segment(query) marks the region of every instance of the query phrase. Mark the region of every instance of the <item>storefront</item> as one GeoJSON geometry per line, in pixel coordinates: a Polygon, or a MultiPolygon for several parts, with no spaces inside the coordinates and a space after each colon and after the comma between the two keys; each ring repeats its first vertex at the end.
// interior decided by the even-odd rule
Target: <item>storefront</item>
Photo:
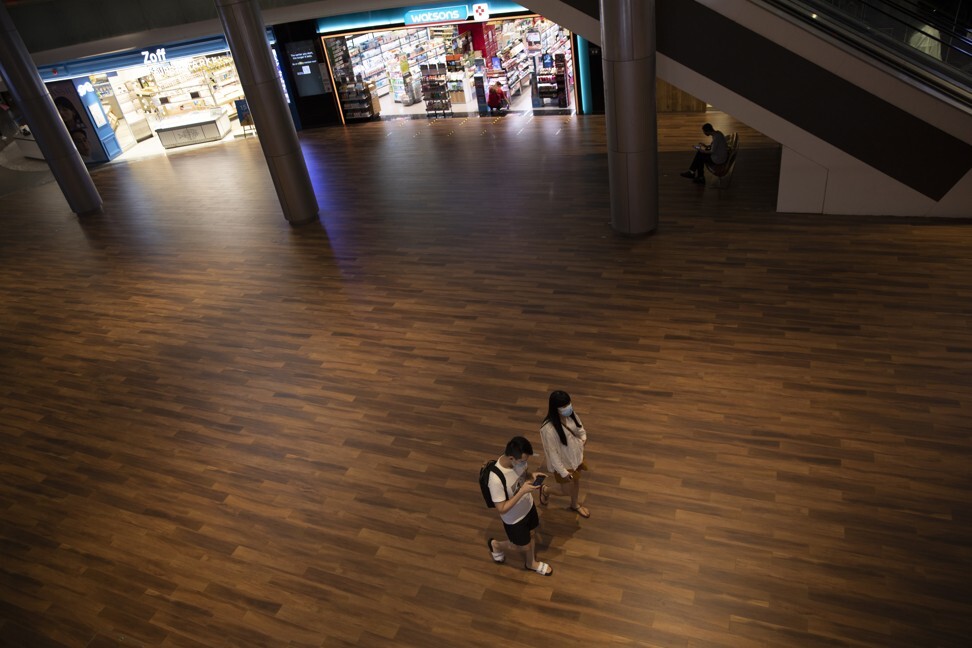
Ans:
{"type": "MultiPolygon", "coordinates": [[[[236,69],[224,38],[218,37],[95,57],[39,68],[40,73],[70,134],[85,162],[96,163],[116,158],[142,142],[151,141],[147,146],[158,152],[182,146],[222,140],[238,125],[238,111],[244,111],[245,99],[236,69]]],[[[22,148],[31,150],[31,157],[40,157],[40,152],[28,137],[22,148]]]]}
{"type": "Polygon", "coordinates": [[[511,109],[539,112],[571,112],[577,104],[573,36],[565,29],[511,2],[493,2],[470,5],[444,5],[369,12],[317,20],[330,78],[334,80],[341,115],[344,123],[384,116],[416,114],[439,116],[488,112],[489,87],[499,83],[511,109]]]}
{"type": "Polygon", "coordinates": [[[168,59],[164,48],[159,48],[157,62],[89,76],[105,109],[114,119],[117,137],[123,149],[155,135],[165,149],[184,145],[222,139],[229,131],[230,119],[236,117],[236,101],[245,99],[231,56],[225,51],[205,55],[168,59]]]}

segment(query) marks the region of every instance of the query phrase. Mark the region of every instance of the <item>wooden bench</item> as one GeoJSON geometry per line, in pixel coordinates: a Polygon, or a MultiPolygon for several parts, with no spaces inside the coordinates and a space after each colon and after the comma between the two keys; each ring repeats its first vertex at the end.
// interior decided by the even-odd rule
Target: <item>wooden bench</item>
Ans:
{"type": "Polygon", "coordinates": [[[707,185],[719,188],[723,188],[728,187],[731,182],[732,175],[737,155],[739,138],[736,131],[726,138],[729,154],[727,161],[719,165],[714,165],[706,164],[705,167],[707,172],[707,185]]]}

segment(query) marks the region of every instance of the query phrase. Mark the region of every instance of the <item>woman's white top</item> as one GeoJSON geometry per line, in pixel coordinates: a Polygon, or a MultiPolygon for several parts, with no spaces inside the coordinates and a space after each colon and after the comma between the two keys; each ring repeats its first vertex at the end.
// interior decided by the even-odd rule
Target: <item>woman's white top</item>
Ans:
{"type": "Polygon", "coordinates": [[[567,478],[569,470],[575,470],[583,461],[583,447],[588,435],[579,416],[577,417],[580,427],[575,425],[573,419],[569,417],[565,418],[561,417],[561,421],[567,441],[567,445],[562,444],[553,423],[549,422],[544,423],[540,430],[542,443],[544,448],[548,471],[558,473],[562,478],[567,478]]]}

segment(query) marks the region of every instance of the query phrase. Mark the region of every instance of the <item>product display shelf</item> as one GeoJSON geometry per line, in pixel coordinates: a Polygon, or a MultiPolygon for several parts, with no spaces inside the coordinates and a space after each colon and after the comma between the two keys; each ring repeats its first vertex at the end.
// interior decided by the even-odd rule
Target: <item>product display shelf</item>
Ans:
{"type": "Polygon", "coordinates": [[[541,26],[539,42],[541,51],[549,53],[553,49],[555,42],[562,39],[562,30],[557,24],[546,22],[541,26]]]}
{"type": "Polygon", "coordinates": [[[398,56],[404,53],[407,58],[411,58],[411,53],[418,44],[428,40],[427,29],[422,29],[410,34],[405,30],[401,30],[402,35],[386,44],[382,45],[382,50],[387,62],[389,56],[393,58],[397,65],[398,56]]]}
{"type": "Polygon", "coordinates": [[[425,102],[427,115],[431,117],[438,116],[452,116],[452,104],[447,83],[447,70],[445,64],[424,64],[420,66],[422,78],[422,94],[425,102]]]}
{"type": "Polygon", "coordinates": [[[216,107],[218,103],[208,83],[197,83],[190,85],[175,86],[160,92],[157,97],[161,111],[167,116],[180,114],[189,111],[206,109],[216,107]]]}
{"type": "Polygon", "coordinates": [[[381,110],[378,104],[378,96],[375,84],[358,81],[350,84],[343,84],[339,87],[338,96],[341,100],[341,108],[344,112],[344,118],[358,120],[373,119],[379,115],[381,110]]]}
{"type": "Polygon", "coordinates": [[[374,83],[379,96],[389,92],[387,72],[382,54],[381,41],[370,34],[365,34],[357,41],[353,37],[349,46],[349,56],[356,73],[360,74],[365,83],[374,83]]]}
{"type": "Polygon", "coordinates": [[[345,78],[350,79],[354,79],[354,74],[350,56],[345,37],[327,38],[325,41],[333,73],[335,79],[345,78]]]}
{"type": "Polygon", "coordinates": [[[538,96],[542,99],[557,99],[559,90],[558,87],[556,69],[552,68],[540,69],[537,74],[537,80],[538,96]]]}
{"type": "Polygon", "coordinates": [[[473,76],[473,90],[475,94],[478,110],[482,114],[488,112],[486,82],[484,76],[478,73],[473,76]]]}
{"type": "Polygon", "coordinates": [[[355,67],[362,72],[358,72],[365,82],[371,82],[375,83],[377,87],[384,90],[382,94],[387,93],[388,88],[387,71],[381,60],[380,56],[372,58],[369,62],[355,67]]]}
{"type": "Polygon", "coordinates": [[[368,82],[361,78],[356,78],[348,44],[347,37],[338,37],[325,39],[325,44],[331,61],[331,65],[337,87],[337,93],[343,115],[345,120],[360,120],[373,119],[380,114],[377,86],[372,82],[368,82]]]}
{"type": "Polygon", "coordinates": [[[376,89],[373,83],[355,82],[355,83],[342,86],[339,90],[339,95],[345,119],[354,120],[364,120],[376,118],[380,113],[377,96],[376,89]]]}
{"type": "Polygon", "coordinates": [[[416,44],[428,40],[428,29],[419,29],[414,31],[414,33],[408,34],[407,30],[404,36],[399,39],[401,48],[411,48],[416,44]]]}
{"type": "Polygon", "coordinates": [[[511,96],[521,92],[522,87],[529,85],[532,68],[529,56],[522,39],[527,37],[514,33],[508,35],[507,44],[498,52],[503,70],[507,76],[511,96]]]}
{"type": "Polygon", "coordinates": [[[455,38],[458,32],[457,28],[453,25],[444,25],[442,26],[432,26],[428,27],[428,36],[430,40],[435,39],[450,40],[455,38]]]}
{"type": "Polygon", "coordinates": [[[447,82],[451,102],[463,104],[471,100],[471,91],[465,67],[462,59],[462,55],[457,53],[446,54],[447,82]]]}
{"type": "Polygon", "coordinates": [[[565,54],[562,53],[554,55],[557,89],[558,106],[562,108],[568,107],[571,90],[572,80],[567,62],[567,58],[565,54]]]}
{"type": "Polygon", "coordinates": [[[414,77],[409,73],[403,74],[399,72],[392,74],[391,79],[393,96],[393,100],[406,106],[413,105],[422,99],[421,81],[418,77],[414,77]]]}
{"type": "Polygon", "coordinates": [[[400,58],[404,55],[407,61],[409,51],[418,43],[427,38],[427,29],[420,29],[411,34],[406,30],[399,30],[392,33],[391,37],[381,40],[382,60],[389,79],[389,92],[395,101],[404,105],[410,105],[418,100],[418,95],[411,86],[411,80],[407,85],[403,78],[403,72],[400,58]]]}
{"type": "Polygon", "coordinates": [[[136,140],[140,142],[155,135],[148,122],[148,118],[156,114],[156,110],[149,97],[142,94],[139,80],[130,79],[121,82],[116,88],[116,93],[123,96],[127,96],[131,108],[125,107],[129,104],[123,104],[123,111],[129,118],[129,123],[136,140]]]}
{"type": "Polygon", "coordinates": [[[106,117],[115,134],[117,143],[124,152],[134,146],[137,142],[127,122],[126,115],[123,104],[127,107],[129,111],[133,112],[131,102],[125,98],[126,92],[120,99],[116,94],[107,76],[93,76],[89,77],[98,96],[106,117]]]}
{"type": "MultiPolygon", "coordinates": [[[[390,77],[394,70],[400,70],[398,58],[403,49],[408,54],[418,44],[428,40],[428,28],[422,28],[411,33],[407,30],[398,30],[389,34],[364,34],[350,38],[348,42],[348,51],[349,61],[354,70],[355,78],[359,73],[364,82],[375,84],[377,95],[382,96],[391,93],[394,98],[397,91],[391,87],[390,77]]],[[[439,55],[438,51],[432,48],[426,49],[411,62],[414,66],[428,60],[429,55],[439,55]]]]}
{"type": "Polygon", "coordinates": [[[487,91],[489,87],[499,81],[506,92],[509,93],[509,80],[504,70],[487,69],[485,72],[487,91]]]}
{"type": "Polygon", "coordinates": [[[472,100],[473,92],[468,79],[465,76],[448,80],[447,83],[450,101],[454,104],[462,104],[467,103],[472,100]]]}
{"type": "Polygon", "coordinates": [[[400,72],[394,73],[390,76],[390,94],[395,102],[402,103],[402,98],[405,92],[405,83],[402,75],[400,72]]]}
{"type": "Polygon", "coordinates": [[[409,62],[410,66],[420,66],[426,64],[436,64],[440,58],[444,55],[444,49],[441,45],[434,45],[430,48],[417,53],[413,53],[409,55],[409,62]]]}
{"type": "Polygon", "coordinates": [[[130,81],[126,83],[116,77],[113,91],[120,108],[121,113],[124,117],[137,143],[154,135],[145,118],[144,112],[129,86],[133,88],[134,84],[130,81]]]}
{"type": "Polygon", "coordinates": [[[169,149],[187,145],[220,140],[230,131],[229,112],[223,108],[215,108],[208,110],[199,110],[175,117],[164,118],[155,125],[155,132],[164,148],[169,149]]]}
{"type": "Polygon", "coordinates": [[[520,81],[522,77],[518,61],[514,59],[510,59],[502,62],[503,70],[507,78],[507,83],[512,94],[518,93],[520,88],[520,81]]]}

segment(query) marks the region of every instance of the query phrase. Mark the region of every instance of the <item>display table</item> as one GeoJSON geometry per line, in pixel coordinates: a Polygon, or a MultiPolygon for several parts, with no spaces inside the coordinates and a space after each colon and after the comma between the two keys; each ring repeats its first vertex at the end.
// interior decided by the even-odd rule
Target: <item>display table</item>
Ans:
{"type": "Polygon", "coordinates": [[[39,147],[33,137],[19,135],[15,135],[13,138],[18,149],[25,158],[41,160],[46,160],[41,152],[39,147]]]}
{"type": "Polygon", "coordinates": [[[228,110],[222,108],[191,112],[187,114],[163,119],[155,124],[154,130],[164,148],[168,149],[188,145],[221,140],[231,129],[228,110]]]}

